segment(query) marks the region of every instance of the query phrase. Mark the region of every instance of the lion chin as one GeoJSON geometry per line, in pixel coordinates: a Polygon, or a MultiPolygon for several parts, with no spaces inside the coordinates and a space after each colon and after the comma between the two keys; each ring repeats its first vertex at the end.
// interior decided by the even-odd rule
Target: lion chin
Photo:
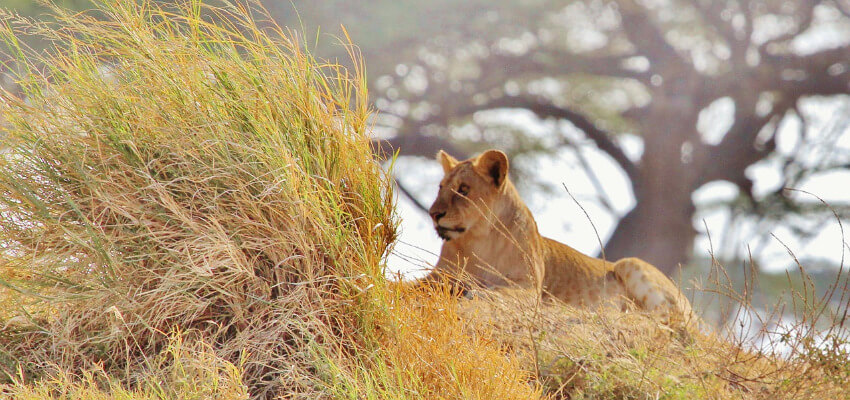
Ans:
{"type": "Polygon", "coordinates": [[[462,233],[466,231],[464,228],[448,228],[440,226],[436,226],[435,229],[438,235],[442,240],[447,241],[455,238],[462,233]]]}
{"type": "Polygon", "coordinates": [[[568,304],[583,306],[598,304],[609,304],[615,307],[629,308],[633,305],[650,312],[661,314],[668,320],[699,320],[693,314],[688,300],[671,280],[654,266],[637,258],[628,258],[613,262],[588,256],[566,245],[540,235],[534,218],[509,178],[507,156],[499,150],[489,150],[476,157],[461,162],[441,151],[437,157],[444,171],[437,197],[429,210],[436,232],[443,241],[440,257],[431,276],[458,276],[463,272],[485,287],[517,286],[534,288],[541,296],[555,298],[568,304]],[[455,227],[445,227],[449,219],[460,224],[455,227]],[[463,217],[477,214],[478,223],[463,217]],[[463,233],[463,240],[457,240],[463,233]]]}

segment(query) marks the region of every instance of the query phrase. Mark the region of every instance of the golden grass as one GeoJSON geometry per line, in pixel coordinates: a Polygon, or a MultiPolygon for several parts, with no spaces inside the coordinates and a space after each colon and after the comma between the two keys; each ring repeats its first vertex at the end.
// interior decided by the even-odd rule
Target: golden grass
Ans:
{"type": "Polygon", "coordinates": [[[469,329],[461,317],[458,300],[446,287],[412,288],[408,286],[398,286],[392,294],[391,304],[394,319],[382,335],[383,348],[382,355],[394,365],[404,365],[410,375],[408,382],[421,382],[420,399],[533,399],[542,397],[541,388],[534,383],[532,372],[522,367],[518,358],[506,352],[507,348],[495,340],[498,330],[486,331],[469,329]]]}
{"type": "Polygon", "coordinates": [[[200,399],[223,400],[248,400],[248,390],[241,380],[241,368],[216,356],[209,346],[203,343],[187,344],[183,342],[183,336],[176,332],[170,338],[168,345],[161,355],[153,360],[156,366],[150,375],[140,377],[132,390],[125,388],[121,383],[112,378],[101,369],[85,370],[77,376],[62,370],[58,370],[48,377],[30,385],[20,384],[7,386],[5,391],[0,393],[19,400],[70,399],[103,400],[153,400],[168,399],[179,400],[200,399]]]}

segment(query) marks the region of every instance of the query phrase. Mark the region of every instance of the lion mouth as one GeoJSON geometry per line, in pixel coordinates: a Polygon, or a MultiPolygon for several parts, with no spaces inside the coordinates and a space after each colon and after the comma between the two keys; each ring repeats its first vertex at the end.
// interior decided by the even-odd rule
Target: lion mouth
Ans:
{"type": "Polygon", "coordinates": [[[465,228],[460,227],[452,228],[445,227],[441,226],[436,226],[436,230],[438,235],[441,239],[446,240],[446,241],[451,239],[450,233],[459,234],[465,232],[465,228]]]}

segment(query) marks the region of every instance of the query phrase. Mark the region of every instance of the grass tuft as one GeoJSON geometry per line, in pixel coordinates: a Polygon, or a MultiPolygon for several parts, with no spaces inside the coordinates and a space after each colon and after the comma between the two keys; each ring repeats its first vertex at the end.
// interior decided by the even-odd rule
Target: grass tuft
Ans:
{"type": "Polygon", "coordinates": [[[149,371],[148,375],[141,377],[135,385],[135,389],[126,389],[122,383],[107,374],[103,369],[97,368],[74,374],[58,369],[31,385],[23,384],[20,376],[16,385],[8,386],[6,392],[0,392],[18,400],[75,399],[98,400],[159,400],[170,399],[174,400],[205,399],[228,400],[248,400],[247,388],[241,381],[242,372],[239,367],[217,357],[208,345],[201,343],[190,345],[183,342],[183,336],[176,332],[171,335],[168,345],[155,360],[155,368],[149,371]]]}

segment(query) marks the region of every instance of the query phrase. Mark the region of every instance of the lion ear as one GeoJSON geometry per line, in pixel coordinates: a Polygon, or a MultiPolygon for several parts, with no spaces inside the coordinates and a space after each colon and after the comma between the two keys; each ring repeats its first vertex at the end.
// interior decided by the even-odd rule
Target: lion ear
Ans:
{"type": "Polygon", "coordinates": [[[497,188],[500,188],[504,183],[507,178],[508,168],[508,160],[506,155],[502,151],[496,150],[488,150],[480,155],[473,163],[473,169],[483,176],[491,178],[497,188]]]}
{"type": "Polygon", "coordinates": [[[445,174],[453,169],[457,165],[459,161],[441,149],[437,154],[436,157],[442,166],[445,174]]]}

